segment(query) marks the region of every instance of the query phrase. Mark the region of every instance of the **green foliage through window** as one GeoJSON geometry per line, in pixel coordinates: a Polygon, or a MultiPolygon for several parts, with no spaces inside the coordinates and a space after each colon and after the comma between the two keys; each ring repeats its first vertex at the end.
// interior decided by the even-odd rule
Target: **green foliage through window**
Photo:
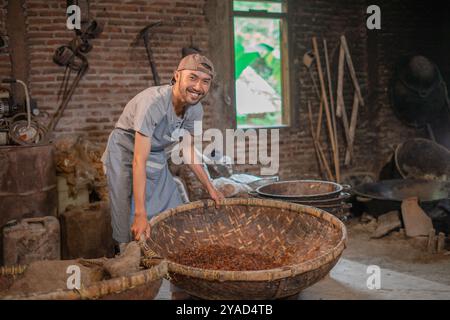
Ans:
{"type": "MultiPolygon", "coordinates": [[[[238,126],[274,126],[282,124],[282,102],[283,88],[281,34],[282,30],[281,23],[281,18],[261,17],[248,17],[234,16],[235,75],[236,91],[236,109],[238,126]]],[[[234,1],[234,9],[242,11],[253,9],[281,10],[281,2],[253,1],[234,1]]]]}

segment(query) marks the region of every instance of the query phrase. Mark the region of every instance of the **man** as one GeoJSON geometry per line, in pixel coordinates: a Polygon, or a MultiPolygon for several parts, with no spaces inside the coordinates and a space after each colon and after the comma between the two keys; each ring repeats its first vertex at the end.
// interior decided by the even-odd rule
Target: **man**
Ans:
{"type": "MultiPolygon", "coordinates": [[[[148,219],[164,210],[175,207],[183,203],[167,164],[165,149],[176,142],[172,137],[175,132],[184,129],[194,135],[194,121],[202,121],[203,109],[200,101],[207,95],[215,74],[213,65],[210,60],[199,54],[191,54],[181,60],[172,80],[172,85],[167,85],[148,88],[137,95],[127,104],[108,140],[107,148],[102,158],[105,167],[109,189],[113,237],[119,244],[120,249],[133,238],[138,241],[142,234],[149,238],[150,232],[148,219]]],[[[217,202],[224,197],[211,183],[202,165],[191,163],[190,167],[207,190],[212,199],[217,202]]],[[[194,155],[193,145],[191,151],[194,155]]]]}

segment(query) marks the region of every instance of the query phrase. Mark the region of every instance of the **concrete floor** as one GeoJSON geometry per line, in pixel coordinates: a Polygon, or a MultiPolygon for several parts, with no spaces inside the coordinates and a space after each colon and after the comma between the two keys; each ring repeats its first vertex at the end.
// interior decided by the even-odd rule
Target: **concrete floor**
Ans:
{"type": "MultiPolygon", "coordinates": [[[[447,252],[443,254],[428,255],[414,242],[400,237],[395,232],[384,239],[370,239],[371,226],[352,221],[347,224],[349,238],[348,245],[341,259],[326,278],[301,292],[298,298],[300,300],[349,300],[372,299],[386,299],[393,300],[400,299],[423,300],[450,300],[450,256],[447,252]],[[368,289],[368,280],[373,274],[368,267],[374,265],[379,267],[379,288],[368,289]]],[[[156,299],[170,300],[170,283],[165,280],[156,299]]]]}

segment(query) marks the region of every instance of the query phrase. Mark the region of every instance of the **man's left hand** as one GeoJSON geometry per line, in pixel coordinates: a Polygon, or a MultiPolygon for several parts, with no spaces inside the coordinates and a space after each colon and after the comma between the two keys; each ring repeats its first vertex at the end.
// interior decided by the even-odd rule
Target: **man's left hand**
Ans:
{"type": "Polygon", "coordinates": [[[218,190],[215,188],[209,192],[211,199],[215,201],[216,205],[216,208],[218,208],[219,204],[220,201],[224,199],[225,199],[224,195],[218,190]]]}

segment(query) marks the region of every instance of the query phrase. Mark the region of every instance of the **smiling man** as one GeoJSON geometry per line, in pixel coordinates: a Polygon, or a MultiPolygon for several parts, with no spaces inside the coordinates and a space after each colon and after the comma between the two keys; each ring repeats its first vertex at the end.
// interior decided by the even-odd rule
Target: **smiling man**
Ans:
{"type": "MultiPolygon", "coordinates": [[[[121,250],[133,239],[138,240],[143,233],[148,237],[150,233],[148,219],[164,210],[175,207],[183,203],[167,164],[166,149],[176,142],[173,138],[181,128],[194,135],[194,121],[203,121],[203,108],[200,102],[208,93],[215,74],[213,64],[204,56],[192,53],[181,60],[170,85],[151,87],[136,95],[126,106],[109,138],[106,150],[102,159],[105,167],[109,189],[113,235],[121,250]]],[[[202,165],[193,163],[189,165],[206,189],[213,200],[218,201],[224,197],[211,183],[202,165]]]]}

